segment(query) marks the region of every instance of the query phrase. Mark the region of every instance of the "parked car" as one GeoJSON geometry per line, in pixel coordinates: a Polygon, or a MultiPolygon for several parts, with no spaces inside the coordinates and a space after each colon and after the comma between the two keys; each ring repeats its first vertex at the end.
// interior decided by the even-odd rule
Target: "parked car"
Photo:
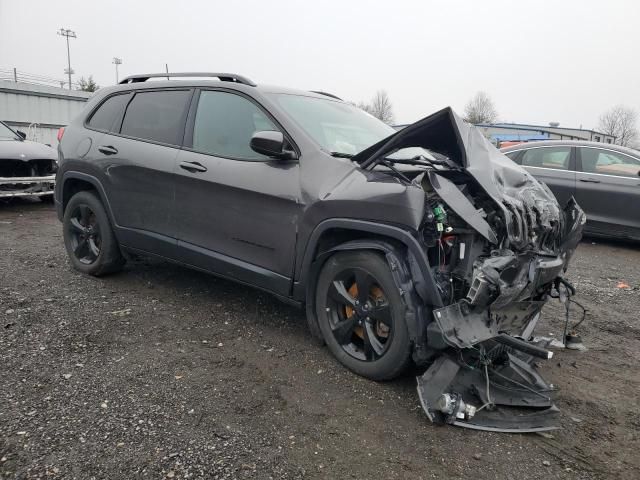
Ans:
{"type": "Polygon", "coordinates": [[[531,331],[549,294],[566,282],[562,277],[580,237],[584,215],[574,202],[561,209],[547,188],[489,144],[480,133],[447,108],[399,131],[330,94],[260,86],[237,74],[171,74],[173,78],[204,76],[218,79],[150,81],[167,73],[130,76],[117,86],[100,89],[88,102],[84,112],[65,129],[60,142],[55,200],[70,261],[81,272],[99,276],[120,269],[130,252],[149,254],[266,290],[286,301],[305,308],[311,334],[325,343],[341,363],[358,374],[379,381],[399,376],[411,362],[430,367],[419,382],[420,399],[430,419],[480,428],[515,430],[548,429],[555,414],[547,385],[531,367],[534,357],[550,358],[545,348],[515,337],[531,331]],[[480,407],[488,402],[516,407],[536,406],[535,418],[496,415],[497,409],[480,407]]]}
{"type": "Polygon", "coordinates": [[[46,145],[26,140],[26,136],[23,132],[14,130],[4,123],[0,121],[0,198],[19,197],[39,197],[44,201],[52,201],[57,163],[57,152],[52,148],[46,145]]]}
{"type": "Polygon", "coordinates": [[[504,154],[525,168],[539,180],[547,184],[562,206],[573,196],[587,215],[586,232],[602,236],[640,240],[640,208],[634,206],[640,205],[640,152],[625,147],[597,142],[553,140],[555,141],[537,141],[501,149],[504,154]]]}

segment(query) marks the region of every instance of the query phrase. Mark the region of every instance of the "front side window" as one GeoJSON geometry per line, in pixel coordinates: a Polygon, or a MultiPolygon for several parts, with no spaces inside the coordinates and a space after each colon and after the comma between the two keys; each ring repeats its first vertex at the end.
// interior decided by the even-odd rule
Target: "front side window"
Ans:
{"type": "Polygon", "coordinates": [[[524,166],[565,170],[569,170],[569,164],[571,147],[540,147],[526,150],[521,157],[521,164],[524,166]]]}
{"type": "Polygon", "coordinates": [[[327,151],[343,154],[353,155],[397,132],[393,128],[369,114],[354,106],[342,102],[329,99],[287,94],[270,94],[276,103],[317,143],[327,151]]]}
{"type": "Polygon", "coordinates": [[[127,93],[112,96],[101,104],[91,117],[88,123],[89,127],[103,131],[112,131],[116,119],[119,118],[125,107],[130,95],[127,93]]]}
{"type": "Polygon", "coordinates": [[[638,177],[640,170],[640,160],[620,153],[601,149],[584,147],[580,148],[582,171],[588,173],[634,177],[638,177]]]}
{"type": "Polygon", "coordinates": [[[249,100],[239,95],[220,91],[211,91],[203,90],[200,94],[194,123],[192,148],[196,151],[227,158],[247,160],[266,160],[270,158],[252,150],[250,146],[251,138],[256,131],[277,131],[278,129],[262,110],[249,100]]]}
{"type": "Polygon", "coordinates": [[[517,151],[515,152],[509,152],[505,153],[506,156],[513,161],[519,164],[521,163],[521,162],[517,160],[518,154],[521,152],[517,151]]]}
{"type": "Polygon", "coordinates": [[[168,90],[164,91],[143,92],[137,93],[128,106],[122,123],[121,134],[146,140],[172,145],[180,145],[182,141],[184,119],[191,91],[185,90],[168,90]]]}

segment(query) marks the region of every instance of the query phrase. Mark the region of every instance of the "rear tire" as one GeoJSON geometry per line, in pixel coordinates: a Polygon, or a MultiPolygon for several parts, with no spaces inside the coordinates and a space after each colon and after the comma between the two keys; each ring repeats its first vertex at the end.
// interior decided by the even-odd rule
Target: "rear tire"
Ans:
{"type": "Polygon", "coordinates": [[[411,344],[405,319],[406,306],[384,257],[372,251],[352,251],[337,253],[326,261],[318,278],[316,293],[316,312],[320,329],[330,351],[343,365],[359,375],[378,381],[393,379],[403,373],[411,362],[411,344]]]}
{"type": "Polygon", "coordinates": [[[75,194],[69,201],[65,209],[63,220],[63,233],[65,246],[70,260],[74,268],[83,273],[95,276],[99,276],[119,271],[125,263],[106,212],[99,198],[93,193],[89,191],[82,191],[75,194]]]}

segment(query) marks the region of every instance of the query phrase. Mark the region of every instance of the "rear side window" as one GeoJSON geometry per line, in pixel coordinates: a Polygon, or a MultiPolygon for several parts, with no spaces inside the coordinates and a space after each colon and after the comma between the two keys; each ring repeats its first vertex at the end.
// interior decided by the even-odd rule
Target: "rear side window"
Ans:
{"type": "Polygon", "coordinates": [[[190,95],[190,90],[172,90],[168,91],[138,92],[128,105],[122,124],[121,134],[146,140],[173,145],[178,145],[182,143],[183,125],[190,95]]]}
{"type": "Polygon", "coordinates": [[[521,164],[524,166],[568,170],[571,150],[571,147],[543,147],[541,148],[533,148],[525,151],[521,158],[521,164]]]}
{"type": "Polygon", "coordinates": [[[266,160],[270,158],[252,150],[250,146],[250,139],[256,131],[278,131],[276,127],[263,111],[250,101],[239,95],[218,91],[208,91],[204,90],[200,94],[193,132],[193,149],[197,151],[223,157],[247,160],[266,160]]]}
{"type": "Polygon", "coordinates": [[[130,95],[127,93],[110,97],[98,107],[89,120],[88,124],[91,128],[104,131],[113,131],[115,121],[119,118],[125,107],[130,95]]]}
{"type": "Polygon", "coordinates": [[[609,175],[636,177],[640,174],[640,160],[631,157],[623,154],[611,151],[585,147],[580,149],[580,153],[582,168],[582,172],[609,175]]]}

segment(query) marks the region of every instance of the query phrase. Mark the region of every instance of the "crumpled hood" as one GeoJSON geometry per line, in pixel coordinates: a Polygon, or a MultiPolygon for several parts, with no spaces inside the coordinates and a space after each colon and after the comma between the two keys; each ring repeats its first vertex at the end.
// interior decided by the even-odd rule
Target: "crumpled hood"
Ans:
{"type": "MultiPolygon", "coordinates": [[[[447,156],[453,167],[464,169],[496,203],[502,211],[509,244],[519,249],[531,246],[544,247],[555,250],[568,233],[566,223],[581,223],[574,218],[566,219],[555,198],[547,186],[539,182],[523,168],[504,155],[489,142],[477,128],[461,119],[451,108],[447,107],[401,130],[366,149],[352,158],[364,168],[372,167],[381,159],[400,149],[411,147],[421,147],[447,156]]],[[[575,217],[583,214],[576,205],[575,217]]]]}
{"type": "Polygon", "coordinates": [[[31,141],[7,140],[2,140],[0,143],[0,161],[4,159],[8,159],[28,161],[36,159],[42,159],[57,160],[57,153],[55,149],[44,144],[31,141]]]}

